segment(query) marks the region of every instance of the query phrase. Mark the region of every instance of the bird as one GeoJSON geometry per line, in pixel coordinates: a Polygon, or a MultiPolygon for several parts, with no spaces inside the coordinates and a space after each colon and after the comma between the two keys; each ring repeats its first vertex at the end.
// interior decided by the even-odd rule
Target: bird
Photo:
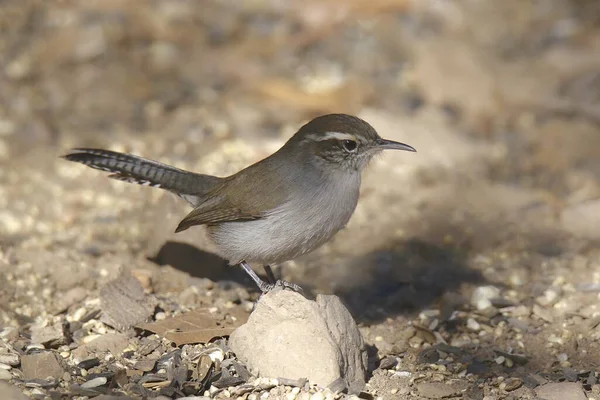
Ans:
{"type": "Polygon", "coordinates": [[[298,285],[275,279],[270,266],[288,261],[310,252],[327,242],[348,223],[356,208],[359,197],[362,173],[374,156],[386,149],[392,149],[417,152],[411,145],[381,138],[374,128],[361,118],[346,114],[327,114],[315,118],[306,123],[276,152],[230,176],[220,177],[187,171],[139,156],[95,148],[76,148],[62,157],[67,160],[80,163],[92,168],[110,172],[109,178],[159,188],[172,192],[189,203],[194,208],[177,226],[176,233],[200,225],[205,225],[209,238],[215,243],[219,255],[229,261],[230,265],[240,265],[264,294],[277,286],[302,291],[298,285]],[[250,264],[263,265],[268,278],[268,282],[259,277],[250,264]]]}

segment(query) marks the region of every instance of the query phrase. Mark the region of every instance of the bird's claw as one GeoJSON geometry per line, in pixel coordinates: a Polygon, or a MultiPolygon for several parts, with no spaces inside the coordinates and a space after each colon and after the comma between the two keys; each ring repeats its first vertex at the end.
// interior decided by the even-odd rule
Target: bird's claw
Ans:
{"type": "Polygon", "coordinates": [[[264,282],[260,286],[260,290],[262,291],[263,295],[275,289],[288,289],[298,293],[303,294],[303,289],[299,285],[282,280],[278,280],[274,283],[270,283],[264,282]]]}

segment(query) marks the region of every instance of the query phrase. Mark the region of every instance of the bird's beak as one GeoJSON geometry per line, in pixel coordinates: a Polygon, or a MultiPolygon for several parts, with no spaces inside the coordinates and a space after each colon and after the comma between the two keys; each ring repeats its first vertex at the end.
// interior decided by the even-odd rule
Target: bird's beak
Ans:
{"type": "Polygon", "coordinates": [[[409,145],[402,143],[390,140],[379,138],[381,139],[377,139],[377,148],[382,149],[389,149],[402,150],[407,151],[416,152],[416,149],[409,145]]]}

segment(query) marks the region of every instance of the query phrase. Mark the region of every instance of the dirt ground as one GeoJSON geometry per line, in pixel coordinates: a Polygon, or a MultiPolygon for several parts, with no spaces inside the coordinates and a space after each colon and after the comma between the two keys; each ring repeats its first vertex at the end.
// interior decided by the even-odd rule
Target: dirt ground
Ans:
{"type": "Polygon", "coordinates": [[[321,249],[275,269],[282,278],[302,285],[310,295],[329,292],[340,296],[358,322],[370,349],[370,380],[361,398],[406,399],[443,398],[484,399],[600,399],[600,3],[592,0],[445,0],[212,1],[166,0],[135,2],[120,0],[6,0],[0,5],[0,390],[34,398],[180,397],[322,399],[349,397],[326,389],[248,377],[222,339],[207,345],[176,345],[139,328],[120,327],[107,305],[110,284],[126,269],[151,303],[137,302],[153,322],[205,308],[225,319],[232,313],[248,314],[259,294],[247,277],[216,256],[201,227],[173,235],[174,228],[188,210],[184,202],[165,192],[106,179],[103,174],[58,158],[71,147],[98,147],[129,152],[203,173],[225,176],[272,153],[309,118],[331,112],[354,113],[371,123],[383,137],[409,143],[419,151],[415,154],[385,153],[365,173],[359,206],[348,227],[321,249]]]}

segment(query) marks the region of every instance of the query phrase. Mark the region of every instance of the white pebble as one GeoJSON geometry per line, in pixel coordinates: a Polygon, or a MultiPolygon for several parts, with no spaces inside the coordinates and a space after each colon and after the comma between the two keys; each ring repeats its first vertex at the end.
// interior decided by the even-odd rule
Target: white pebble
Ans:
{"type": "Polygon", "coordinates": [[[494,286],[489,285],[487,286],[481,286],[475,289],[471,297],[471,304],[479,310],[484,310],[492,305],[490,300],[494,298],[499,297],[500,293],[500,289],[494,286]]]}
{"type": "Polygon", "coordinates": [[[86,382],[81,385],[82,388],[93,388],[101,386],[107,383],[107,378],[105,377],[97,377],[86,382]]]}
{"type": "Polygon", "coordinates": [[[322,392],[316,392],[311,396],[310,400],[324,400],[325,398],[325,397],[322,392]]]}
{"type": "Polygon", "coordinates": [[[223,351],[219,348],[216,349],[208,354],[211,360],[214,362],[218,360],[222,362],[224,359],[224,355],[223,351]]]}
{"type": "Polygon", "coordinates": [[[468,318],[467,321],[467,328],[474,331],[478,331],[481,329],[481,325],[474,319],[472,318],[468,318]]]}

